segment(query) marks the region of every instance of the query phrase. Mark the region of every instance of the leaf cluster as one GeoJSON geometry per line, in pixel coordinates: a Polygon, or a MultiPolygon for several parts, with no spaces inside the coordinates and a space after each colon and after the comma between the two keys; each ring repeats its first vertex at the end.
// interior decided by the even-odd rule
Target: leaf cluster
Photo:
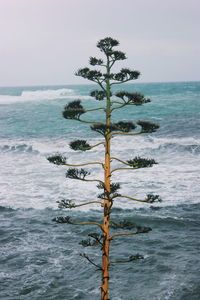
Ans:
{"type": "Polygon", "coordinates": [[[67,170],[66,177],[67,178],[73,179],[84,180],[87,175],[91,175],[89,174],[91,173],[82,168],[80,169],[70,168],[67,170]]]}
{"type": "Polygon", "coordinates": [[[154,164],[157,164],[157,162],[153,159],[142,158],[138,156],[137,157],[133,158],[135,159],[127,160],[127,162],[131,167],[135,168],[139,168],[150,167],[154,164]]]}
{"type": "Polygon", "coordinates": [[[147,233],[152,230],[150,227],[142,226],[140,226],[135,223],[130,221],[124,220],[118,223],[111,220],[111,227],[114,229],[123,229],[130,230],[135,229],[135,232],[138,233],[147,233]]]}
{"type": "Polygon", "coordinates": [[[119,45],[119,42],[117,40],[110,37],[106,37],[106,38],[100,40],[97,44],[97,48],[101,49],[99,50],[103,52],[104,52],[106,56],[110,55],[110,53],[112,50],[112,48],[119,45]]]}
{"type": "Polygon", "coordinates": [[[130,131],[135,129],[136,127],[136,126],[133,122],[127,121],[128,122],[121,121],[117,123],[113,123],[109,125],[103,124],[95,124],[91,126],[91,128],[92,130],[97,132],[105,136],[109,133],[113,132],[113,131],[130,132],[130,131]]]}
{"type": "Polygon", "coordinates": [[[122,99],[124,103],[128,105],[128,104],[135,105],[142,105],[146,103],[150,102],[152,101],[148,98],[145,98],[143,94],[139,93],[130,93],[126,91],[120,91],[115,94],[117,97],[122,99]]]}
{"type": "Polygon", "coordinates": [[[77,101],[73,101],[69,103],[64,107],[63,116],[66,119],[72,119],[79,120],[80,116],[86,112],[82,105],[81,106],[81,101],[79,100],[75,100],[77,101]]]}
{"type": "Polygon", "coordinates": [[[86,78],[89,80],[97,82],[101,80],[102,81],[104,81],[108,79],[111,80],[116,81],[120,83],[126,82],[127,81],[134,80],[138,78],[140,74],[140,72],[136,70],[131,70],[127,68],[125,68],[121,69],[121,71],[117,73],[102,73],[99,71],[95,70],[91,70],[88,68],[83,68],[85,69],[81,69],[75,74],[78,76],[83,76],[81,77],[86,78]]]}
{"type": "Polygon", "coordinates": [[[137,230],[136,233],[147,233],[153,230],[149,227],[141,226],[137,226],[137,230]]]}
{"type": "Polygon", "coordinates": [[[81,69],[80,69],[76,72],[75,76],[80,76],[91,81],[98,83],[102,82],[108,79],[116,81],[121,83],[124,82],[137,79],[139,77],[140,73],[139,71],[135,70],[131,70],[127,68],[125,68],[121,69],[121,71],[117,73],[104,73],[104,75],[101,71],[97,70],[92,70],[86,67],[81,69]]]}
{"type": "Polygon", "coordinates": [[[111,183],[110,186],[110,192],[107,191],[105,187],[102,183],[99,183],[97,186],[98,189],[104,189],[104,192],[98,195],[98,198],[103,199],[112,197],[110,198],[112,198],[116,197],[118,194],[119,193],[115,193],[120,189],[120,184],[118,183],[111,183]]]}
{"type": "Polygon", "coordinates": [[[116,229],[125,229],[130,230],[134,228],[135,230],[137,227],[138,226],[134,223],[126,220],[124,220],[118,223],[114,221],[111,221],[111,228],[116,229]]]}
{"type": "Polygon", "coordinates": [[[71,142],[70,141],[69,147],[70,145],[70,148],[76,151],[77,150],[85,151],[91,149],[91,146],[88,144],[86,140],[75,140],[71,142]]]}
{"type": "Polygon", "coordinates": [[[82,240],[78,243],[80,244],[84,247],[95,246],[98,244],[94,241],[93,241],[89,238],[86,240],[82,240]]]}
{"type": "Polygon", "coordinates": [[[159,195],[149,194],[146,195],[146,200],[145,198],[146,202],[151,203],[158,202],[162,202],[162,200],[159,195]]]}
{"type": "Polygon", "coordinates": [[[98,59],[95,57],[90,57],[89,60],[90,65],[102,65],[103,64],[103,60],[102,59],[98,59]]]}
{"type": "Polygon", "coordinates": [[[133,122],[129,121],[118,121],[120,122],[116,123],[115,124],[117,128],[117,130],[124,132],[129,132],[135,129],[136,127],[136,126],[133,122]]]}
{"type": "Polygon", "coordinates": [[[132,255],[129,257],[129,261],[132,261],[140,259],[144,259],[144,256],[139,254],[135,254],[137,255],[132,255]]]}
{"type": "Polygon", "coordinates": [[[120,82],[123,82],[137,79],[139,77],[140,73],[139,71],[135,70],[131,70],[127,68],[123,68],[119,73],[116,73],[112,75],[112,79],[120,82]]]}
{"type": "Polygon", "coordinates": [[[80,76],[89,80],[97,82],[101,79],[102,75],[102,73],[100,71],[96,70],[92,70],[86,67],[85,68],[79,69],[76,73],[75,75],[78,76],[80,76]]]}
{"type": "Polygon", "coordinates": [[[151,133],[156,131],[160,126],[157,124],[147,121],[143,121],[139,120],[138,122],[137,120],[137,124],[141,126],[142,128],[141,132],[144,133],[151,133]]]}
{"type": "Polygon", "coordinates": [[[106,38],[101,40],[97,43],[97,47],[101,50],[100,51],[104,52],[107,57],[110,57],[113,62],[117,61],[118,60],[122,60],[126,59],[126,57],[125,53],[120,51],[114,50],[113,51],[113,47],[115,47],[119,45],[119,42],[116,40],[109,37],[106,38]]]}
{"type": "Polygon", "coordinates": [[[116,125],[114,124],[107,125],[105,124],[95,124],[93,125],[89,128],[92,128],[90,129],[97,132],[103,135],[104,136],[105,136],[109,133],[115,130],[116,130],[116,125]]]}
{"type": "Polygon", "coordinates": [[[72,224],[71,220],[69,219],[71,219],[70,216],[64,216],[66,217],[60,216],[61,217],[57,217],[51,220],[57,223],[65,223],[72,224]]]}
{"type": "Polygon", "coordinates": [[[66,164],[66,157],[64,157],[60,154],[58,154],[51,156],[47,157],[47,160],[51,163],[58,165],[62,165],[66,164]]]}
{"type": "Polygon", "coordinates": [[[127,58],[124,52],[120,51],[110,51],[109,54],[110,58],[111,57],[113,61],[121,60],[125,60],[127,58]]]}
{"type": "Polygon", "coordinates": [[[63,209],[68,209],[68,208],[70,209],[76,207],[75,203],[72,202],[72,200],[65,199],[61,199],[63,200],[57,201],[58,205],[58,208],[63,209]]]}
{"type": "Polygon", "coordinates": [[[82,240],[79,244],[80,244],[85,247],[92,246],[102,245],[102,243],[103,235],[101,234],[95,233],[91,233],[87,235],[90,237],[86,240],[82,240]]]}
{"type": "Polygon", "coordinates": [[[95,98],[95,99],[100,101],[105,99],[107,96],[106,91],[102,90],[93,90],[92,92],[91,90],[90,96],[95,98]]]}

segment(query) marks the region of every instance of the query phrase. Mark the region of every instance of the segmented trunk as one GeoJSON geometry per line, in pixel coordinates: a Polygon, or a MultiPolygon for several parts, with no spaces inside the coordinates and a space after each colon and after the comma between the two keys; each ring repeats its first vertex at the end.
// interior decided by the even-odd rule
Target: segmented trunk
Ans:
{"type": "MultiPolygon", "coordinates": [[[[108,129],[105,136],[105,152],[104,175],[104,189],[105,187],[106,196],[104,200],[104,209],[103,232],[103,236],[102,259],[102,276],[101,299],[103,300],[107,300],[109,299],[108,294],[109,272],[109,259],[110,237],[110,233],[109,229],[110,223],[110,210],[111,206],[110,197],[109,192],[110,194],[110,179],[111,175],[110,170],[110,130],[108,129]]],[[[106,119],[106,125],[110,125],[111,120],[110,99],[110,84],[108,79],[107,81],[106,88],[107,92],[107,96],[106,119]]],[[[108,62],[107,72],[109,75],[109,64],[108,62]]]]}
{"type": "MultiPolygon", "coordinates": [[[[104,216],[103,227],[104,233],[102,252],[102,300],[108,300],[108,291],[109,271],[109,250],[110,242],[109,238],[110,234],[109,235],[110,215],[110,204],[109,197],[105,197],[107,198],[104,201],[104,216]]],[[[110,191],[110,140],[106,141],[106,145],[105,150],[106,151],[105,156],[105,180],[104,178],[105,190],[109,193],[110,191]]]]}

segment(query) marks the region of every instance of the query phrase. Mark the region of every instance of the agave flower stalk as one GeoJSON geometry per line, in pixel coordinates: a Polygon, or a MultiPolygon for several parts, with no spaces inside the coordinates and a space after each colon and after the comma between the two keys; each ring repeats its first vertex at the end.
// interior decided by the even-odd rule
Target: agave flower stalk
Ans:
{"type": "Polygon", "coordinates": [[[108,37],[97,42],[97,46],[104,55],[104,59],[94,57],[90,57],[89,62],[92,67],[97,66],[99,69],[91,69],[87,67],[78,70],[76,74],[97,84],[98,88],[89,93],[96,100],[101,102],[101,106],[96,108],[85,109],[79,99],[70,102],[64,107],[63,118],[90,124],[90,129],[101,135],[101,140],[93,146],[86,140],[73,140],[70,144],[70,148],[76,151],[89,151],[95,147],[101,146],[104,152],[104,160],[101,162],[97,161],[93,162],[82,162],[77,164],[68,163],[67,158],[61,154],[57,153],[47,158],[49,162],[67,167],[72,167],[67,170],[66,177],[69,179],[79,180],[87,182],[98,182],[97,188],[104,191],[98,195],[98,199],[90,199],[84,203],[79,204],[68,199],[63,199],[58,201],[60,209],[73,209],[80,206],[87,205],[98,205],[102,209],[103,221],[93,222],[80,222],[72,221],[69,216],[55,218],[54,221],[74,225],[95,226],[101,233],[90,233],[88,239],[80,242],[84,247],[93,246],[100,246],[101,252],[101,263],[97,264],[85,254],[81,256],[102,272],[101,289],[101,300],[109,300],[109,284],[110,272],[109,268],[111,264],[130,262],[145,258],[139,254],[132,255],[127,259],[122,260],[117,259],[112,261],[110,259],[110,250],[111,242],[122,236],[133,236],[150,232],[152,228],[139,226],[126,220],[118,223],[111,219],[112,215],[112,208],[116,199],[121,198],[125,198],[132,201],[147,203],[152,203],[161,201],[159,195],[154,195],[150,192],[145,199],[139,199],[133,196],[123,195],[118,192],[120,188],[120,184],[111,182],[112,174],[117,171],[123,171],[136,170],[140,168],[151,167],[157,163],[154,159],[137,157],[125,161],[120,158],[111,155],[111,140],[117,135],[129,135],[134,137],[134,135],[147,134],[154,132],[159,128],[159,125],[145,120],[140,120],[133,123],[132,120],[112,122],[112,114],[118,110],[128,106],[133,110],[133,106],[142,106],[152,101],[140,93],[132,92],[128,92],[123,90],[113,94],[112,86],[135,80],[141,75],[139,71],[126,68],[122,68],[119,72],[113,74],[112,69],[113,65],[118,61],[126,59],[126,54],[115,49],[119,44],[118,40],[108,37]],[[96,165],[102,168],[103,176],[103,180],[89,177],[91,173],[81,167],[96,165]],[[88,120],[85,116],[92,111],[101,111],[105,117],[104,122],[88,120]],[[112,230],[124,229],[125,232],[112,233],[112,230]],[[114,168],[112,165],[113,161],[117,162],[120,166],[114,168]],[[131,229],[131,233],[126,231],[131,229]]]}

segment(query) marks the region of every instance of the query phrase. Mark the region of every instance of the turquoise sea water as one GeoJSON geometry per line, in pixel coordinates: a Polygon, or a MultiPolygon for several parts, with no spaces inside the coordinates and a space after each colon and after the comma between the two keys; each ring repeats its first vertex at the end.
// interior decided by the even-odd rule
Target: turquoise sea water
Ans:
{"type": "MultiPolygon", "coordinates": [[[[74,181],[65,178],[66,169],[48,163],[46,156],[60,151],[72,163],[103,159],[102,147],[98,147],[85,153],[73,152],[67,143],[76,138],[89,140],[91,144],[99,142],[100,137],[89,129],[89,125],[63,119],[61,113],[65,104],[78,98],[86,108],[102,106],[102,102],[95,101],[87,95],[95,86],[85,85],[65,86],[11,87],[0,88],[0,213],[1,217],[0,238],[0,300],[26,300],[31,299],[70,300],[74,299],[93,300],[99,299],[101,274],[78,254],[85,252],[92,257],[96,262],[100,261],[100,250],[96,248],[83,248],[79,243],[92,230],[88,228],[55,223],[50,220],[57,216],[67,214],[78,220],[100,220],[103,214],[95,205],[65,212],[58,210],[56,201],[64,197],[81,202],[88,200],[95,200],[99,192],[94,184],[74,181]]],[[[112,266],[110,278],[110,299],[115,300],[191,300],[200,298],[199,272],[200,266],[199,218],[200,198],[200,82],[179,83],[127,84],[122,89],[141,92],[152,99],[152,102],[140,107],[124,109],[113,113],[113,121],[122,120],[149,120],[160,124],[160,129],[155,133],[133,137],[121,136],[112,140],[112,155],[126,160],[139,155],[145,157],[154,158],[159,164],[152,167],[131,172],[113,173],[113,181],[122,183],[120,193],[143,198],[148,193],[160,194],[164,202],[152,205],[136,203],[123,199],[116,201],[113,212],[113,220],[127,219],[141,225],[151,227],[152,231],[146,235],[117,239],[111,246],[111,259],[124,259],[133,254],[139,253],[144,255],[145,259],[130,263],[112,266]]],[[[91,112],[85,119],[104,121],[102,112],[91,112]]],[[[102,178],[102,171],[98,166],[91,169],[91,178],[102,178]]]]}

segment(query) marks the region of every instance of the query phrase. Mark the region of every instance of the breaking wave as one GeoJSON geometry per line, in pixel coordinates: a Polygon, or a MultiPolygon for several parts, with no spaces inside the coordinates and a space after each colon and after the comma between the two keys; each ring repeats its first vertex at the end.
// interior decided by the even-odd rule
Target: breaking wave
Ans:
{"type": "Polygon", "coordinates": [[[71,97],[73,98],[74,97],[74,93],[73,89],[61,88],[63,89],[55,89],[39,90],[31,91],[25,90],[20,93],[22,94],[18,96],[6,95],[0,95],[0,104],[10,104],[18,102],[34,101],[59,99],[63,99],[71,97]]]}
{"type": "Polygon", "coordinates": [[[0,151],[3,152],[23,152],[23,153],[25,152],[37,154],[39,153],[39,151],[32,149],[34,148],[30,145],[24,144],[19,144],[17,145],[6,145],[0,146],[0,151]]]}
{"type": "Polygon", "coordinates": [[[152,137],[148,136],[144,137],[140,136],[141,137],[135,137],[134,142],[130,139],[127,137],[123,137],[123,142],[121,138],[116,138],[113,142],[113,146],[114,150],[123,150],[123,143],[125,143],[126,145],[126,150],[132,151],[136,151],[147,150],[151,152],[161,153],[166,151],[169,152],[173,151],[176,152],[188,152],[194,154],[199,154],[200,152],[200,140],[196,138],[166,138],[152,137]]]}

